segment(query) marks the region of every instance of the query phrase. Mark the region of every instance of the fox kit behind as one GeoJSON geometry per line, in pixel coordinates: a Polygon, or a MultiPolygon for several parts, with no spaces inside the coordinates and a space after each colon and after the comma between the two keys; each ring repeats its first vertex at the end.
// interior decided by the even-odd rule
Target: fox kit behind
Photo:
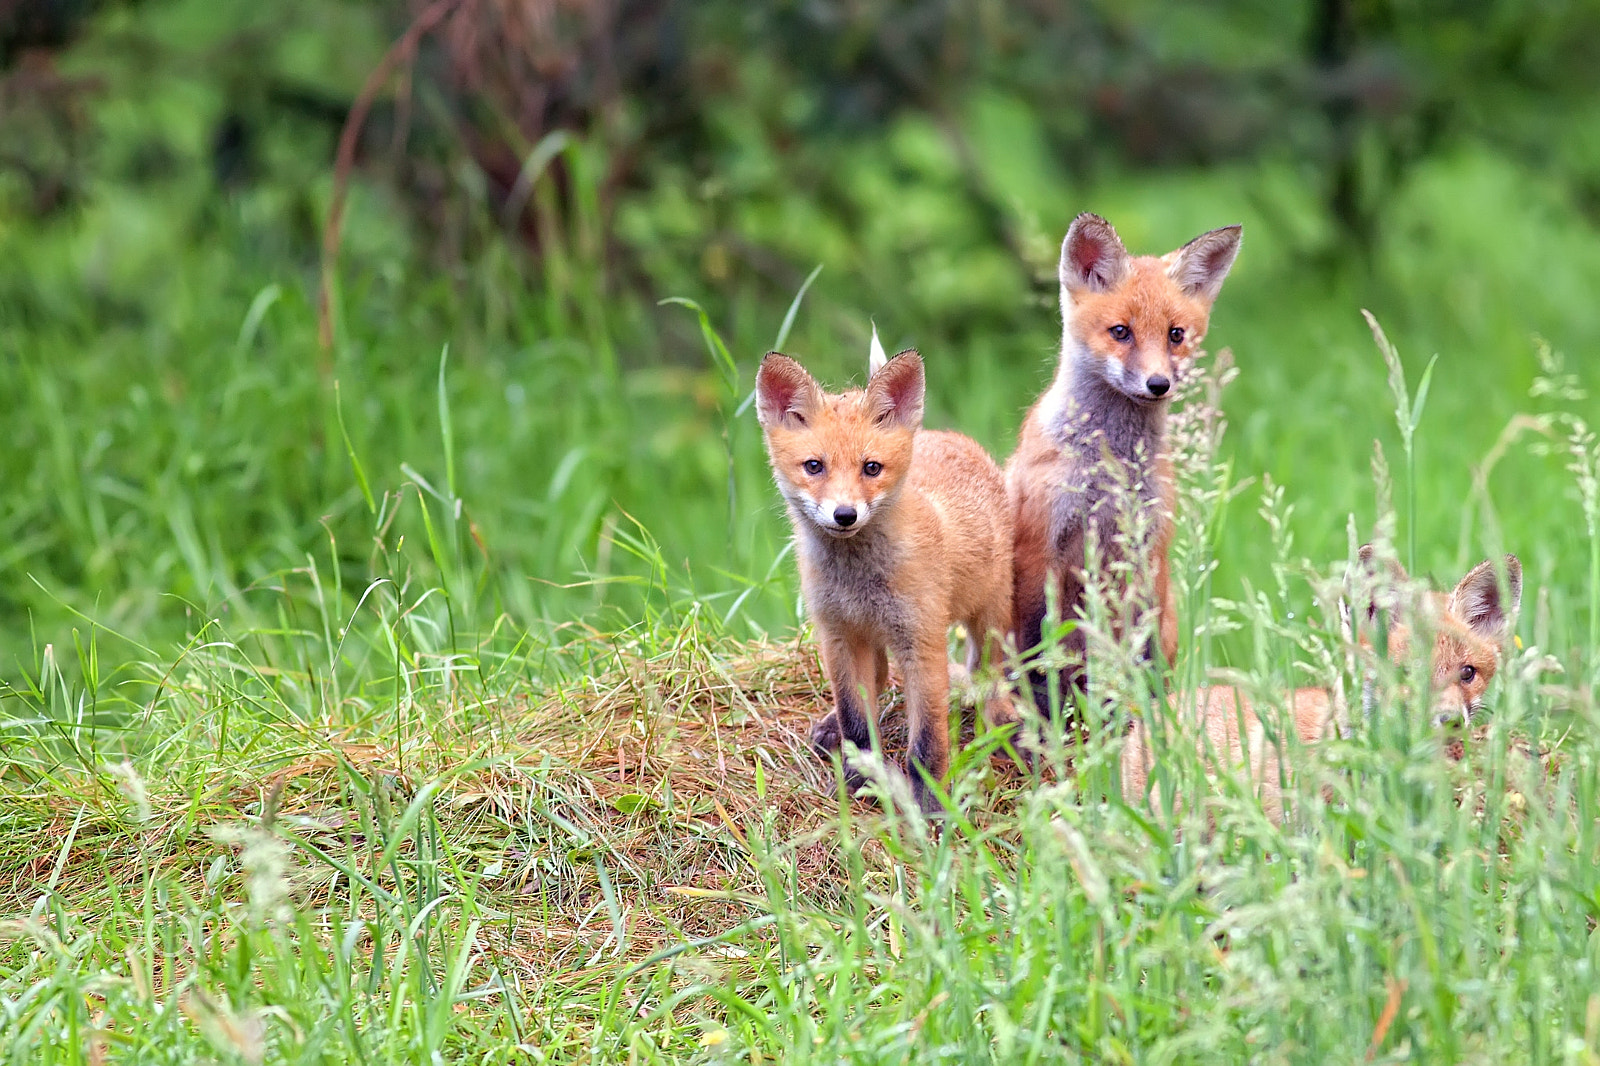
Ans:
{"type": "MultiPolygon", "coordinates": [[[[1469,572],[1450,594],[1429,593],[1422,607],[1434,629],[1429,690],[1434,724],[1469,723],[1482,706],[1485,690],[1495,673],[1521,599],[1522,581],[1520,562],[1510,554],[1503,561],[1506,582],[1502,591],[1492,561],[1485,561],[1469,572]]],[[[1203,755],[1230,770],[1246,769],[1267,813],[1276,820],[1282,817],[1280,786],[1285,768],[1280,757],[1293,753],[1293,745],[1281,745],[1267,735],[1245,695],[1231,686],[1209,686],[1181,703],[1203,755]]],[[[1344,727],[1345,709],[1336,706],[1328,689],[1304,687],[1291,693],[1288,709],[1300,745],[1312,745],[1344,727]]],[[[1122,795],[1132,803],[1144,795],[1155,760],[1145,722],[1136,721],[1121,754],[1122,795]]],[[[1388,656],[1399,665],[1409,658],[1412,635],[1408,627],[1398,622],[1389,629],[1388,656]]],[[[1370,562],[1370,549],[1362,548],[1362,563],[1370,562]]]]}
{"type": "MultiPolygon", "coordinates": [[[[1063,336],[1059,366],[1053,383],[1028,412],[1006,474],[1014,521],[1014,633],[1023,652],[1040,644],[1051,585],[1063,620],[1078,616],[1084,596],[1087,536],[1092,526],[1104,553],[1117,552],[1119,513],[1130,489],[1141,506],[1152,508],[1152,522],[1143,544],[1132,547],[1136,569],[1147,577],[1159,615],[1158,643],[1169,665],[1177,652],[1177,620],[1169,588],[1168,559],[1176,494],[1166,440],[1166,412],[1180,370],[1194,354],[1208,327],[1210,310],[1237,255],[1242,229],[1236,225],[1209,231],[1164,257],[1130,256],[1109,222],[1088,213],[1076,217],[1064,239],[1059,267],[1063,336]]],[[[1064,639],[1073,667],[1067,677],[1081,687],[1085,638],[1076,630],[1064,639]]],[[[1053,700],[1041,672],[1033,672],[1033,690],[1040,712],[1048,712],[1053,700]]]]}
{"type": "MultiPolygon", "coordinates": [[[[910,739],[909,767],[912,791],[921,809],[934,814],[940,806],[927,780],[941,778],[948,771],[949,627],[961,621],[969,634],[968,668],[976,669],[985,647],[996,662],[1011,612],[1011,526],[1003,479],[997,466],[978,443],[957,433],[921,429],[925,386],[923,362],[914,350],[882,362],[877,354],[866,389],[827,394],[798,363],[776,352],[765,356],[757,376],[757,406],[773,472],[791,518],[802,589],[834,696],[834,710],[815,721],[811,742],[822,752],[836,752],[845,738],[864,750],[870,743],[869,721],[887,678],[887,654],[893,655],[905,680],[910,739]]],[[[1015,720],[1015,712],[1001,694],[985,703],[985,716],[996,725],[1015,720]]],[[[860,776],[849,770],[850,784],[860,784],[860,776]]]]}

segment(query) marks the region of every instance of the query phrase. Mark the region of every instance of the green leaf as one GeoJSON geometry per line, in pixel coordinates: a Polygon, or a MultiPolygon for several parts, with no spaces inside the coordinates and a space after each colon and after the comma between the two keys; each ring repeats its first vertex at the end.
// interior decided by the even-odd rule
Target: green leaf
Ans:
{"type": "Polygon", "coordinates": [[[611,802],[614,809],[623,814],[632,814],[642,810],[646,810],[660,806],[659,802],[648,796],[641,794],[631,793],[616,797],[611,802]]]}
{"type": "Polygon", "coordinates": [[[660,301],[660,305],[676,304],[687,307],[696,313],[701,330],[714,364],[720,369],[731,392],[737,393],[739,375],[738,368],[721,338],[711,324],[709,317],[702,307],[695,301],[682,297],[671,297],[660,301]]]}
{"type": "Polygon", "coordinates": [[[1436,353],[1428,364],[1418,386],[1410,416],[1410,425],[1413,432],[1418,427],[1430,386],[1432,374],[1439,357],[1436,353]]]}
{"type": "Polygon", "coordinates": [[[807,277],[791,302],[783,320],[773,346],[774,350],[781,350],[784,345],[791,330],[803,298],[811,285],[823,269],[823,264],[819,263],[807,277]]]}
{"type": "Polygon", "coordinates": [[[236,342],[236,351],[242,353],[252,346],[267,312],[282,296],[282,288],[278,283],[271,283],[260,290],[254,298],[242,323],[236,342]]]}

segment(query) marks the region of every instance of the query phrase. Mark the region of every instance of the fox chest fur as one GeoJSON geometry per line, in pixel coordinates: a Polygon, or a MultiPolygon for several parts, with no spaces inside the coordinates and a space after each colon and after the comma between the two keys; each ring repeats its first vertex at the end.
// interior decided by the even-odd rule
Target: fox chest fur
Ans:
{"type": "Polygon", "coordinates": [[[868,529],[850,540],[834,540],[796,523],[796,544],[803,596],[813,617],[825,624],[871,636],[888,645],[902,644],[910,633],[913,604],[895,588],[894,577],[903,568],[902,547],[882,529],[868,529]]]}
{"type": "Polygon", "coordinates": [[[1051,468],[1043,482],[1055,490],[1049,493],[1047,542],[1060,562],[1080,566],[1086,538],[1092,529],[1104,555],[1121,556],[1131,533],[1143,531],[1143,541],[1164,541],[1171,522],[1173,488],[1165,445],[1165,406],[1138,406],[1093,379],[1081,379],[1046,393],[1037,410],[1041,465],[1051,468]]]}

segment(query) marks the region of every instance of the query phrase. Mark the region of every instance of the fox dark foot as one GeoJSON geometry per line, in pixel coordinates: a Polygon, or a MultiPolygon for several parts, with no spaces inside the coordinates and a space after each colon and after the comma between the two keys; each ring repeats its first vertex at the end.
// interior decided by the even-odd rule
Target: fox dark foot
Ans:
{"type": "MultiPolygon", "coordinates": [[[[840,726],[838,711],[832,711],[815,720],[811,730],[810,740],[814,750],[825,760],[829,760],[836,753],[840,754],[845,783],[849,792],[854,793],[866,784],[866,778],[852,766],[849,758],[844,755],[841,749],[847,734],[840,726]]],[[[856,747],[864,749],[869,745],[869,736],[848,736],[856,747]]]]}
{"type": "Polygon", "coordinates": [[[826,714],[815,721],[810,732],[810,740],[814,750],[820,755],[826,756],[840,749],[843,739],[836,710],[826,714]]]}
{"type": "Polygon", "coordinates": [[[938,822],[945,818],[948,812],[938,797],[920,768],[912,765],[907,772],[910,781],[912,797],[923,815],[929,822],[938,822]]]}
{"type": "Polygon", "coordinates": [[[868,746],[870,738],[865,729],[846,729],[841,727],[841,720],[837,711],[831,711],[814,721],[810,734],[810,740],[813,747],[819,754],[825,757],[841,749],[843,740],[848,739],[860,749],[868,746]]]}
{"type": "Polygon", "coordinates": [[[1033,769],[1040,754],[1032,741],[1037,739],[1037,734],[1030,738],[1023,715],[1012,696],[1007,692],[986,701],[983,710],[984,719],[989,729],[1010,729],[1005,746],[1000,751],[1025,771],[1033,769]]]}

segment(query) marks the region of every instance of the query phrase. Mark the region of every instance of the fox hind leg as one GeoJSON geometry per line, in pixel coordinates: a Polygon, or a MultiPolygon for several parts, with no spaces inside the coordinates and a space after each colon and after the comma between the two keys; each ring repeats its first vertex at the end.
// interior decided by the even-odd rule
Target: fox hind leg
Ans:
{"type": "Polygon", "coordinates": [[[967,653],[968,669],[976,676],[987,654],[988,671],[978,690],[983,718],[989,729],[1000,729],[1015,725],[1010,741],[1026,762],[1031,760],[1032,750],[1024,747],[1023,716],[1004,675],[1005,647],[998,630],[991,622],[987,630],[977,628],[985,623],[976,619],[969,628],[975,633],[987,633],[981,643],[976,639],[969,639],[967,653]]]}
{"type": "Polygon", "coordinates": [[[1166,550],[1161,550],[1157,556],[1157,574],[1155,591],[1159,615],[1158,630],[1159,646],[1162,658],[1161,667],[1169,670],[1174,667],[1178,643],[1178,621],[1170,585],[1170,563],[1166,550]]]}

